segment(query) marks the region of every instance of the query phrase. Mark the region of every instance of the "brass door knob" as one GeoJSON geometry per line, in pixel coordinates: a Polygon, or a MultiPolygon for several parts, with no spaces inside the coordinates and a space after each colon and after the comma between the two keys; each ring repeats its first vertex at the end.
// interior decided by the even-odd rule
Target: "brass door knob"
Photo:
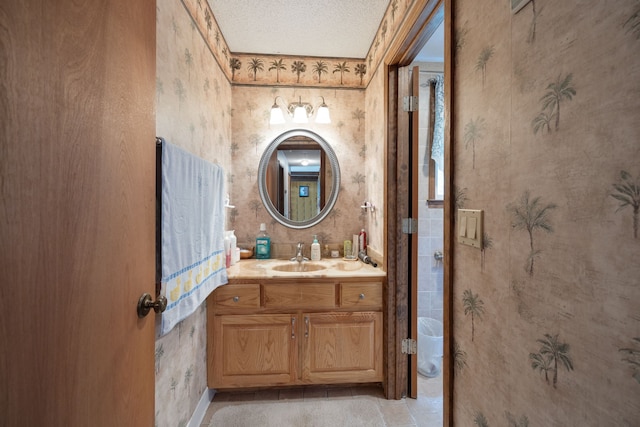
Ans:
{"type": "Polygon", "coordinates": [[[167,306],[167,300],[165,296],[160,295],[155,302],[152,299],[151,295],[147,293],[143,293],[138,302],[137,307],[137,313],[139,318],[145,317],[149,312],[152,308],[156,313],[160,313],[164,312],[167,306]]]}

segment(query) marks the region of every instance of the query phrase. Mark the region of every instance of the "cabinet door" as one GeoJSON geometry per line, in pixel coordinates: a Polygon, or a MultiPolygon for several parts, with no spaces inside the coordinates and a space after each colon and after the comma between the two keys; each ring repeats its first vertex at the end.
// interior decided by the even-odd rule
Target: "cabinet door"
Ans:
{"type": "Polygon", "coordinates": [[[264,315],[226,315],[214,316],[214,330],[210,335],[213,339],[213,348],[209,347],[209,361],[214,366],[209,366],[209,388],[245,387],[290,384],[296,380],[297,352],[296,316],[290,314],[272,315],[264,315]]]}
{"type": "Polygon", "coordinates": [[[378,382],[383,380],[382,347],[382,312],[342,312],[340,313],[316,313],[303,315],[302,374],[302,381],[306,383],[322,383],[327,384],[338,383],[378,382]]]}

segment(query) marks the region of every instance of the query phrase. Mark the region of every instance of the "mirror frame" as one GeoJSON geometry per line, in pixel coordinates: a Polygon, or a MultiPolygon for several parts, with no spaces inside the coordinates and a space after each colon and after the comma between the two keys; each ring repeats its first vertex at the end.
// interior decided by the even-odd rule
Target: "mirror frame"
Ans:
{"type": "Polygon", "coordinates": [[[303,229],[311,227],[321,222],[330,213],[336,202],[338,197],[340,186],[340,170],[337,157],[333,149],[324,138],[312,131],[303,129],[293,129],[284,132],[276,137],[266,148],[261,157],[258,170],[258,185],[259,191],[263,204],[270,215],[277,221],[284,226],[296,229],[303,229]],[[303,136],[311,139],[318,143],[327,156],[332,169],[331,192],[325,205],[318,215],[311,219],[304,221],[293,221],[280,214],[269,197],[266,186],[266,178],[269,161],[271,157],[277,149],[280,144],[289,138],[297,136],[303,136]]]}

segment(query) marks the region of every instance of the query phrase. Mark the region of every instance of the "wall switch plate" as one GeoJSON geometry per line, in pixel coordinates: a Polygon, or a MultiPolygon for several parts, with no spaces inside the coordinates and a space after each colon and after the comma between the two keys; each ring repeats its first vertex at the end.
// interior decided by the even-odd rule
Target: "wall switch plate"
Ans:
{"type": "Polygon", "coordinates": [[[483,210],[462,209],[458,209],[457,232],[457,241],[460,243],[482,249],[483,221],[483,210]]]}

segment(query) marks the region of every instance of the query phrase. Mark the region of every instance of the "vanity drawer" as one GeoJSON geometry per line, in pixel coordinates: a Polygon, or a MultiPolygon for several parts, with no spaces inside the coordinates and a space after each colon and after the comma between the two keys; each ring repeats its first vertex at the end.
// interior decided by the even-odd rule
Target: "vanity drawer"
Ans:
{"type": "Polygon", "coordinates": [[[260,308],[260,284],[233,284],[231,285],[223,285],[215,289],[213,293],[215,306],[218,308],[260,308]]]}
{"type": "Polygon", "coordinates": [[[264,304],[265,308],[303,309],[330,308],[336,307],[336,286],[332,283],[307,283],[303,284],[264,284],[264,304]]]}
{"type": "Polygon", "coordinates": [[[341,307],[346,308],[382,308],[383,297],[382,292],[382,282],[359,282],[357,283],[340,283],[340,297],[341,307]]]}

